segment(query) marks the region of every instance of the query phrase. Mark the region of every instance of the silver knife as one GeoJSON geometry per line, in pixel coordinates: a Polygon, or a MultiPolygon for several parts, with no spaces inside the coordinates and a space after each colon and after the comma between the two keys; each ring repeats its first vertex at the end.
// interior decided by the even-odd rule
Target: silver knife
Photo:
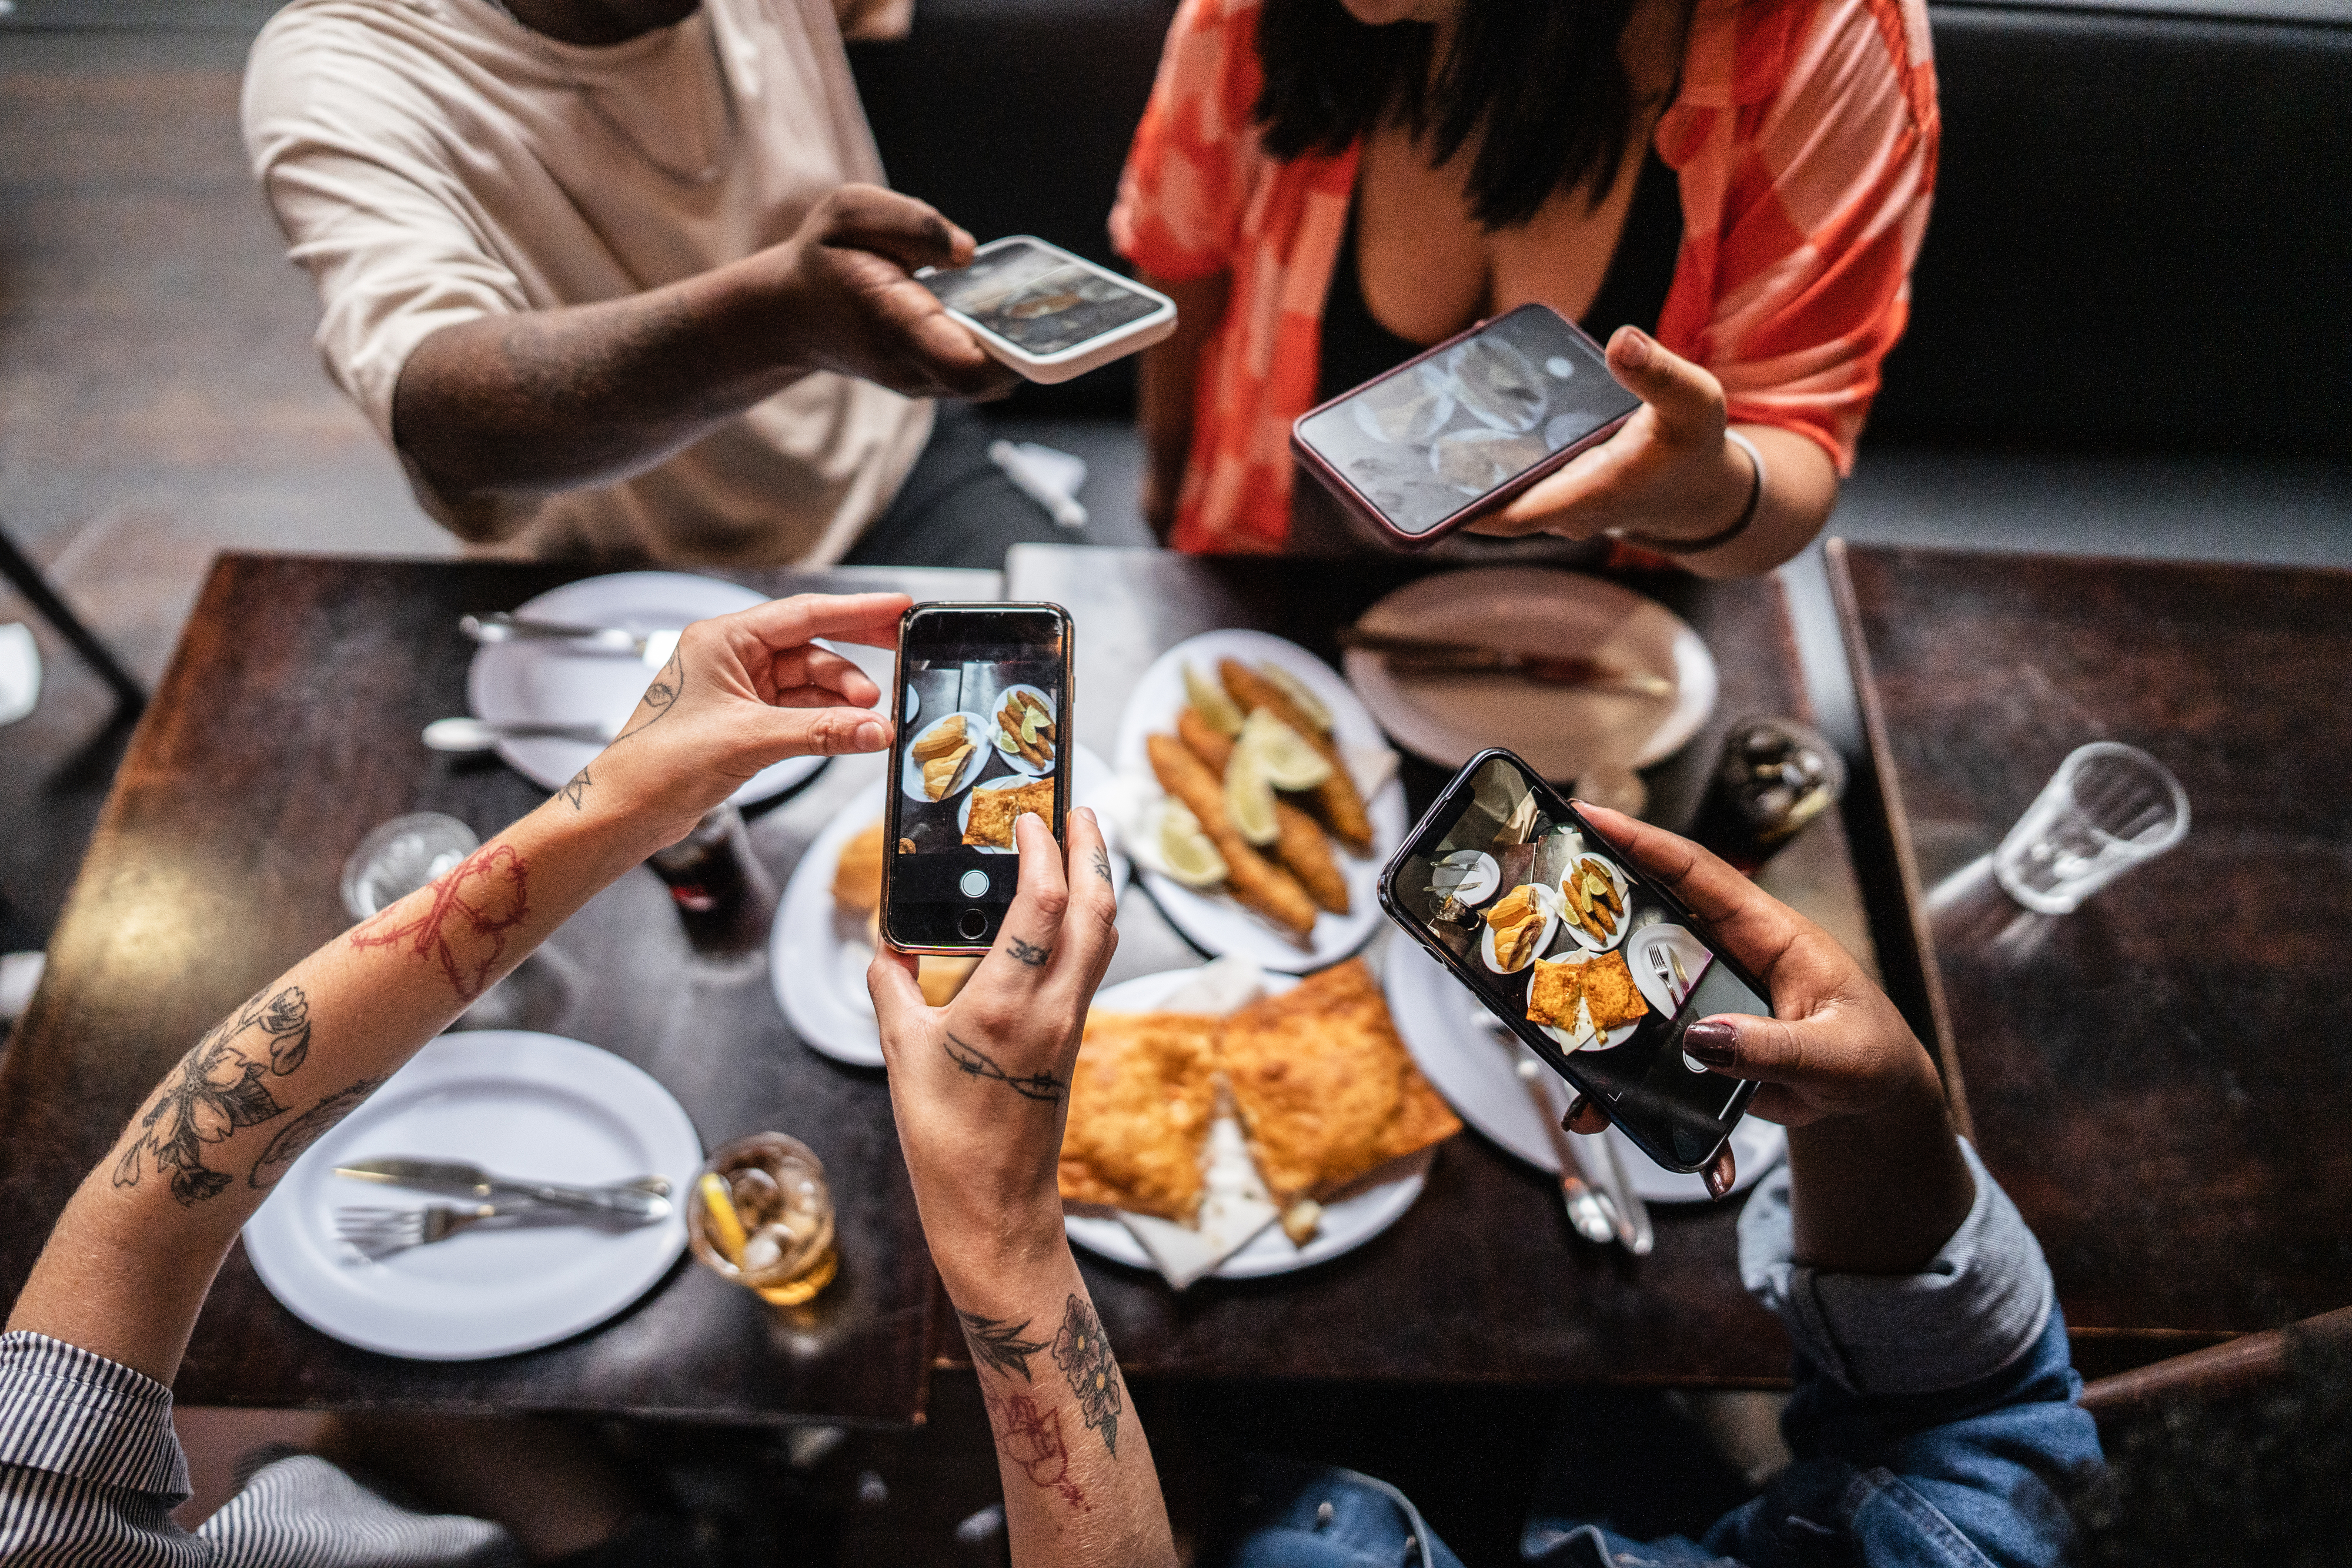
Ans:
{"type": "Polygon", "coordinates": [[[1613,1210],[1607,1198],[1594,1190],[1581,1176],[1581,1160],[1560,1124],[1561,1111],[1544,1081],[1549,1070],[1531,1055],[1523,1055],[1515,1069],[1536,1109],[1559,1168],[1560,1186],[1570,1220],[1576,1232],[1586,1240],[1605,1246],[1618,1232],[1613,1210]]]}
{"type": "Polygon", "coordinates": [[[1570,1140],[1581,1149],[1589,1141],[1601,1145],[1599,1182],[1612,1202],[1616,1219],[1618,1239],[1634,1257],[1645,1257],[1654,1249],[1654,1231],[1644,1204],[1633,1190],[1614,1141],[1604,1132],[1598,1134],[1567,1134],[1570,1140]]]}
{"type": "Polygon", "coordinates": [[[625,1184],[588,1187],[502,1177],[467,1163],[402,1158],[384,1158],[352,1162],[335,1166],[335,1175],[359,1180],[483,1199],[503,1194],[521,1196],[549,1205],[605,1214],[639,1222],[666,1218],[672,1210],[666,1180],[644,1177],[644,1185],[625,1184]]]}

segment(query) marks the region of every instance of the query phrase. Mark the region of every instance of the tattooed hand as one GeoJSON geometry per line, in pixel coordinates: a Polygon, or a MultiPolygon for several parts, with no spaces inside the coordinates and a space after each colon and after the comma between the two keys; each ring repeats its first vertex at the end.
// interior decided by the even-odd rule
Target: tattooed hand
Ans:
{"type": "Polygon", "coordinates": [[[1018,890],[995,946],[950,1008],[933,1009],[922,1001],[913,956],[885,950],[868,971],[900,1135],[935,1256],[945,1272],[965,1260],[965,1252],[1025,1241],[1025,1228],[1059,1234],[1060,1214],[1056,1171],[1070,1075],[1088,1005],[1117,944],[1111,883],[1088,871],[1104,842],[1092,813],[1080,809],[1067,818],[1068,865],[1042,819],[1026,813],[1014,825],[1020,854],[1018,890]]]}
{"type": "Polygon", "coordinates": [[[899,619],[910,602],[903,594],[801,595],[690,625],[613,744],[559,793],[579,812],[615,810],[642,813],[671,843],[760,770],[787,757],[879,751],[890,742],[890,721],[870,708],[881,695],[876,685],[845,657],[817,643],[817,638],[895,649],[899,619]]]}

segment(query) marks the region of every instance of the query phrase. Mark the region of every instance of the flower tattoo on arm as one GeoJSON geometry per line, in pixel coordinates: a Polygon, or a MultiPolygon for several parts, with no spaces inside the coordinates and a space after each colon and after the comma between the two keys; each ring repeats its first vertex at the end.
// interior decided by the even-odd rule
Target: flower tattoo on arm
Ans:
{"type": "Polygon", "coordinates": [[[288,986],[276,992],[257,994],[229,1018],[215,1027],[183,1058],[138,1123],[138,1134],[116,1163],[110,1177],[118,1189],[138,1186],[149,1166],[167,1174],[171,1193],[185,1207],[215,1196],[231,1185],[231,1176],[205,1165],[205,1145],[223,1142],[239,1130],[287,1113],[269,1090],[268,1079],[292,1074],[306,1059],[312,1034],[306,994],[299,987],[288,986]]]}
{"type": "Polygon", "coordinates": [[[1122,1385],[1111,1349],[1093,1311],[1075,1293],[1068,1296],[1064,1319],[1051,1349],[1055,1364],[1062,1371],[1086,1426],[1099,1432],[1111,1457],[1115,1459],[1118,1421],[1123,1404],[1122,1385]]]}
{"type": "Polygon", "coordinates": [[[430,903],[423,914],[395,924],[394,918],[409,903],[404,900],[352,930],[348,940],[357,949],[405,946],[415,956],[439,965],[455,992],[468,1002],[481,994],[505,950],[508,934],[528,918],[527,862],[509,845],[496,844],[478,852],[429,887],[430,903]]]}

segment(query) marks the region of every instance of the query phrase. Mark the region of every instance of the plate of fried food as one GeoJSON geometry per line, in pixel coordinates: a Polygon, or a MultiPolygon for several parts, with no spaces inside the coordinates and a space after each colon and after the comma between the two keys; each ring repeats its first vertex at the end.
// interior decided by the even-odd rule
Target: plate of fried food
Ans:
{"type": "Polygon", "coordinates": [[[948,800],[973,782],[986,764],[989,749],[985,743],[994,726],[987,716],[974,713],[956,712],[940,716],[921,729],[908,747],[900,784],[908,798],[931,803],[948,800]]]}
{"type": "Polygon", "coordinates": [[[1180,1290],[1201,1277],[1253,1278],[1308,1268],[1364,1244],[1398,1219],[1420,1195],[1435,1147],[1462,1125],[1414,1064],[1391,1019],[1385,996],[1360,958],[1300,979],[1225,957],[1201,968],[1150,975],[1106,988],[1094,999],[1074,1074],[1059,1175],[1072,1242],[1119,1263],[1158,1270],[1180,1290]]]}
{"type": "MultiPolygon", "coordinates": [[[[812,842],[787,883],[772,932],[770,974],[776,1000],[796,1033],[817,1052],[853,1065],[879,1067],[884,1061],[866,977],[878,940],[887,798],[880,779],[851,800],[812,842]]],[[[963,817],[966,841],[971,842],[976,819],[983,833],[1001,831],[1001,841],[983,838],[972,847],[1013,853],[1012,825],[1020,810],[1050,810],[1052,780],[992,779],[970,792],[979,803],[963,817]],[[1024,789],[1043,791],[1014,810],[1011,800],[1024,789]],[[1000,814],[991,798],[1009,802],[1000,814]]],[[[931,1006],[948,1005],[977,966],[977,958],[923,955],[919,959],[919,984],[931,1006]]],[[[1073,749],[1076,803],[1093,806],[1101,819],[1111,777],[1108,765],[1083,747],[1073,749]]],[[[1130,871],[1114,827],[1105,822],[1116,891],[1124,892],[1130,871]]]]}
{"type": "Polygon", "coordinates": [[[996,711],[990,738],[1011,767],[1034,778],[1051,775],[1059,744],[1053,706],[1045,693],[1032,685],[1017,684],[1003,688],[995,700],[996,711]]]}
{"type": "Polygon", "coordinates": [[[1155,900],[1186,938],[1214,956],[1240,955],[1270,970],[1302,974],[1357,952],[1381,925],[1376,887],[1380,868],[1402,840],[1406,825],[1402,788],[1394,778],[1395,758],[1371,718],[1332,669],[1295,643],[1249,630],[1203,632],[1166,652],[1140,678],[1123,714],[1117,750],[1127,838],[1155,900]]]}

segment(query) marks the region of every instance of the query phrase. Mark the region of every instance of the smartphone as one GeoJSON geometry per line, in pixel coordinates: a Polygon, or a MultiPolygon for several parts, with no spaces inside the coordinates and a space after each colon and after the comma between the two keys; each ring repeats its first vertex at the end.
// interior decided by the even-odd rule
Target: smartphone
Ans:
{"type": "Polygon", "coordinates": [[[1705,1169],[1739,1120],[1757,1085],[1710,1071],[1680,1049],[1689,1023],[1722,1012],[1771,1016],[1762,984],[1717,946],[1707,928],[1664,888],[1616,855],[1582,817],[1512,752],[1490,748],[1469,760],[1383,871],[1379,894],[1386,913],[1469,988],[1496,1018],[1588,1097],[1662,1167],[1685,1173],[1705,1169]]]}
{"type": "Polygon", "coordinates": [[[898,733],[890,755],[881,920],[884,938],[903,951],[972,955],[992,947],[1016,890],[1018,865],[1013,822],[1024,812],[1037,812],[1059,838],[1069,805],[1072,622],[1062,607],[1050,603],[918,603],[902,617],[894,705],[898,733]]]}
{"type": "Polygon", "coordinates": [[[1173,331],[1178,314],[1171,299],[1112,271],[1034,237],[1016,235],[979,246],[971,264],[958,270],[921,269],[914,275],[956,319],[973,330],[990,353],[1033,382],[1058,383],[1160,340],[1173,331]]]}
{"type": "Polygon", "coordinates": [[[1297,418],[1291,430],[1293,455],[1345,507],[1406,548],[1423,546],[1499,507],[1534,483],[1612,434],[1642,404],[1610,374],[1601,346],[1549,306],[1532,302],[1475,327],[1297,418]]]}

